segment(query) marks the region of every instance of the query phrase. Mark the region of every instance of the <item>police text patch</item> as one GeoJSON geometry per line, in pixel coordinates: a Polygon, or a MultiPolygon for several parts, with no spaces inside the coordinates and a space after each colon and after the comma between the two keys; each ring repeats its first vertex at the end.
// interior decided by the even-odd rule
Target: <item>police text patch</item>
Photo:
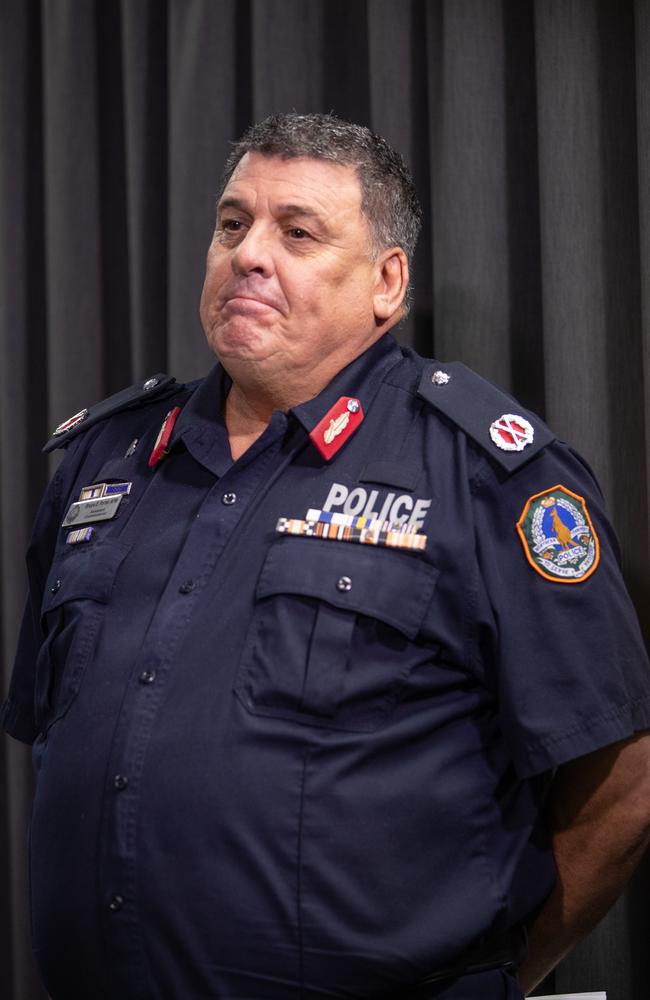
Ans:
{"type": "Polygon", "coordinates": [[[533,568],[547,580],[564,583],[576,583],[584,581],[596,570],[600,558],[599,542],[587,510],[584,499],[561,484],[528,498],[517,525],[517,530],[521,539],[527,559],[533,568]]]}

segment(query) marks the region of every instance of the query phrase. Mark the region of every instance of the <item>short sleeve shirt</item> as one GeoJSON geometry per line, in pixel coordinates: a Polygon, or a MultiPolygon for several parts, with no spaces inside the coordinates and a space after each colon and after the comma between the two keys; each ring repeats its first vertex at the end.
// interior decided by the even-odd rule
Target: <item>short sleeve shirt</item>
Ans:
{"type": "MultiPolygon", "coordinates": [[[[545,445],[506,468],[487,432],[484,443],[420,391],[433,366],[386,336],[341,372],[319,396],[286,413],[276,412],[264,434],[234,463],[222,414],[230,382],[219,364],[204,380],[163,401],[116,414],[75,436],[41,506],[28,558],[31,592],[3,723],[10,733],[32,742],[38,775],[31,830],[31,881],[34,948],[52,997],[298,998],[391,995],[452,961],[477,939],[527,919],[554,885],[553,858],[539,815],[549,778],[559,765],[650,726],[649,666],[597,485],[582,460],[546,431],[545,445]],[[61,525],[84,488],[107,484],[124,489],[114,517],[78,526],[61,525]],[[312,437],[325,416],[336,432],[351,400],[360,404],[361,418],[326,459],[312,437]],[[163,419],[174,404],[181,408],[166,455],[152,470],[147,463],[163,419]],[[599,546],[588,568],[571,550],[599,546]],[[365,521],[385,525],[374,541],[363,535],[365,521]]],[[[506,415],[517,404],[493,390],[506,415]]],[[[468,421],[474,404],[468,382],[468,421]]]]}

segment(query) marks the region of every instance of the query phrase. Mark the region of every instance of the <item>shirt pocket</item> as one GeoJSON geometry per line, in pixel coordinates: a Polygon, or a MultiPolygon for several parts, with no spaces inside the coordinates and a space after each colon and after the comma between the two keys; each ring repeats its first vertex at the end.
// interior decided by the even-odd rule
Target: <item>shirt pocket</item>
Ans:
{"type": "Polygon", "coordinates": [[[437,570],[417,555],[379,547],[317,539],[283,538],[274,543],[268,552],[257,584],[255,608],[235,685],[236,693],[250,713],[287,719],[304,724],[349,731],[370,732],[378,728],[394,706],[414,666],[431,660],[434,649],[416,640],[435,587],[437,570]]]}
{"type": "Polygon", "coordinates": [[[90,547],[72,546],[58,555],[50,569],[41,610],[41,627],[43,638],[37,660],[35,694],[35,715],[42,733],[67,712],[80,688],[86,668],[94,650],[117,572],[128,550],[127,546],[114,543],[100,543],[90,547]]]}

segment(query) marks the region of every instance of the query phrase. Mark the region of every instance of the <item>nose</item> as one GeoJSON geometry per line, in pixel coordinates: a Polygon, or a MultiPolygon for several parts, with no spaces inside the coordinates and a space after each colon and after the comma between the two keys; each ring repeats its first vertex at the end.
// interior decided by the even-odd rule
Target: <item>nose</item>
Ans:
{"type": "Polygon", "coordinates": [[[258,223],[253,223],[245,233],[236,247],[232,260],[233,270],[239,274],[257,273],[268,276],[273,270],[273,260],[271,240],[270,234],[258,223]]]}

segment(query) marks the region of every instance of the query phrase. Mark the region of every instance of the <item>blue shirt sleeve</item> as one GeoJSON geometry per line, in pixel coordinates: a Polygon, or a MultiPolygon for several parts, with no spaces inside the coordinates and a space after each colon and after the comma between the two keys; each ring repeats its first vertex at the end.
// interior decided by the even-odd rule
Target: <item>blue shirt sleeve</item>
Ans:
{"type": "Polygon", "coordinates": [[[480,654],[490,666],[491,677],[499,702],[503,732],[520,776],[529,778],[650,727],[650,669],[636,614],[622,578],[616,538],[605,514],[602,495],[587,466],[566,446],[556,441],[509,477],[485,460],[473,482],[477,558],[479,564],[480,654]],[[560,485],[583,499],[599,543],[600,559],[594,571],[568,583],[543,572],[528,555],[517,526],[528,500],[560,485]]]}

